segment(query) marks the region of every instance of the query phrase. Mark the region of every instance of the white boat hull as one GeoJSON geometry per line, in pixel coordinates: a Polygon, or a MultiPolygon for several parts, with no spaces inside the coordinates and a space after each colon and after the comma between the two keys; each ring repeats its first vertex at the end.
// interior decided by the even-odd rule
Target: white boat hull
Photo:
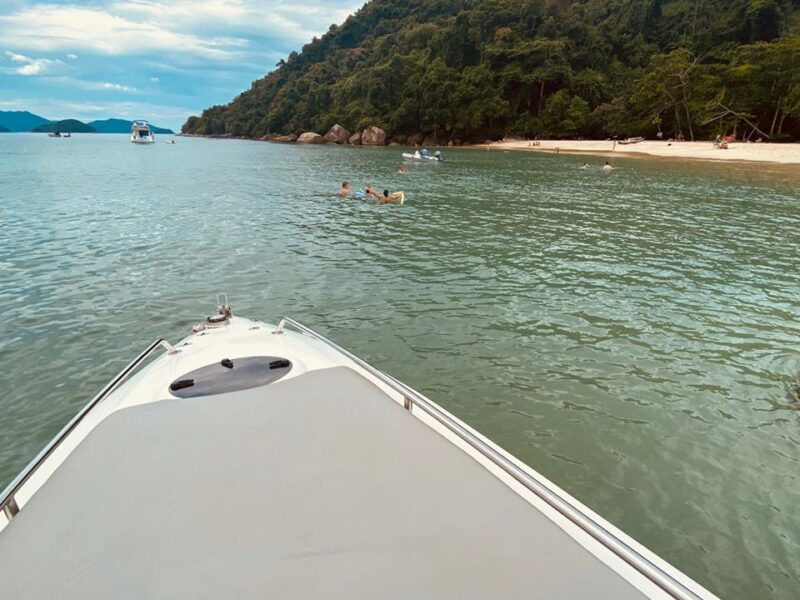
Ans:
{"type": "Polygon", "coordinates": [[[323,596],[336,599],[525,597],[534,600],[561,598],[714,600],[714,596],[510,454],[425,397],[299,323],[287,319],[277,326],[224,314],[194,328],[191,335],[126,380],[161,343],[155,342],[83,410],[0,497],[0,593],[4,597],[100,599],[115,596],[133,582],[143,597],[258,597],[268,590],[290,599],[323,596]],[[245,365],[254,358],[269,360],[255,377],[283,369],[273,380],[237,388],[245,365]]]}
{"type": "Polygon", "coordinates": [[[137,144],[151,144],[155,143],[155,137],[149,124],[145,121],[133,121],[131,128],[131,142],[137,144]]]}
{"type": "Polygon", "coordinates": [[[403,153],[402,156],[404,159],[425,162],[432,162],[436,163],[440,162],[440,159],[434,156],[420,156],[413,154],[407,153],[403,153]]]}

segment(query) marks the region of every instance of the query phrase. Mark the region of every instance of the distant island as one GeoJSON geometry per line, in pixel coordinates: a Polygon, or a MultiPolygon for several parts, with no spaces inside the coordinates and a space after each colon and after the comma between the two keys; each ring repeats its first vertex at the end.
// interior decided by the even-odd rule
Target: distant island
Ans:
{"type": "Polygon", "coordinates": [[[719,134],[752,141],[788,141],[800,139],[800,4],[792,0],[655,0],[641,3],[628,0],[561,0],[510,2],[495,0],[373,0],[343,22],[278,63],[278,67],[227,104],[211,107],[188,119],[181,129],[185,134],[290,140],[301,133],[323,134],[338,123],[340,130],[355,132],[351,143],[358,143],[358,134],[373,125],[388,133],[384,143],[468,143],[512,137],[526,139],[598,139],[645,136],[651,139],[713,140],[719,134]]]}
{"type": "MultiPolygon", "coordinates": [[[[131,129],[132,121],[114,118],[103,120],[97,120],[89,122],[88,125],[95,129],[97,133],[130,133],[131,129]]],[[[158,134],[174,134],[173,130],[157,127],[151,124],[150,127],[153,133],[158,134]]]]}
{"type": "MultiPolygon", "coordinates": [[[[25,132],[48,133],[52,132],[69,133],[106,133],[125,134],[130,133],[132,121],[123,119],[113,118],[102,120],[97,120],[87,123],[74,119],[69,119],[53,121],[26,111],[0,111],[0,133],[7,132],[25,132]]],[[[171,129],[156,127],[151,124],[151,130],[157,134],[175,134],[171,129]]]]}
{"type": "Polygon", "coordinates": [[[66,119],[45,124],[31,130],[32,132],[39,133],[50,133],[54,132],[69,133],[95,133],[97,132],[93,127],[75,119],[66,119]]]}

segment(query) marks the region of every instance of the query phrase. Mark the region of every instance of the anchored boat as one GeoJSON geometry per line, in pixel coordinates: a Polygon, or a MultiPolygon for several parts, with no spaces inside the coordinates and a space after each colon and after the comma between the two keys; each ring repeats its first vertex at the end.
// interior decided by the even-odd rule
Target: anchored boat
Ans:
{"type": "Polygon", "coordinates": [[[139,144],[151,144],[155,142],[154,134],[153,134],[149,125],[146,121],[134,121],[131,126],[131,142],[139,144]]]}
{"type": "Polygon", "coordinates": [[[632,145],[645,141],[645,137],[631,137],[633,138],[628,138],[624,140],[620,140],[618,143],[621,145],[632,145]]]}
{"type": "Polygon", "coordinates": [[[666,598],[712,600],[714,596],[552,483],[429,399],[302,324],[285,317],[277,326],[233,315],[224,296],[215,315],[194,326],[189,336],[175,346],[158,338],[118,374],[58,434],[0,495],[0,597],[7,598],[342,598],[448,598],[603,599],[666,598]]]}
{"type": "Polygon", "coordinates": [[[431,156],[425,148],[421,151],[416,151],[413,153],[402,153],[402,157],[407,160],[411,160],[427,162],[434,162],[436,163],[444,161],[444,157],[439,149],[431,156]]]}

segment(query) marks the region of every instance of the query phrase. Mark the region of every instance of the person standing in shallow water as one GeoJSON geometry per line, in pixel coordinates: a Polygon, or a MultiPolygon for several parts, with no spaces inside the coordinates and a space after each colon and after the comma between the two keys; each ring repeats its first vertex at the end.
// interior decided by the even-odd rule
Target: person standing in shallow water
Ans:
{"type": "Polygon", "coordinates": [[[344,181],[341,188],[339,192],[339,196],[345,197],[349,196],[350,192],[349,182],[345,181],[344,181]]]}

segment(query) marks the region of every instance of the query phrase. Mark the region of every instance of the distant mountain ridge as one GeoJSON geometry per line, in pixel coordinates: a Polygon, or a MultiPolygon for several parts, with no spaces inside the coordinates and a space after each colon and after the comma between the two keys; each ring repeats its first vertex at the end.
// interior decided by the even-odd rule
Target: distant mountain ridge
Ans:
{"type": "MultiPolygon", "coordinates": [[[[89,122],[88,125],[94,128],[97,133],[129,133],[131,129],[132,121],[115,118],[111,118],[103,120],[97,120],[89,122]]],[[[150,126],[153,133],[158,134],[174,134],[172,130],[155,126],[151,124],[150,126]]]]}
{"type": "MultiPolygon", "coordinates": [[[[55,132],[53,131],[76,133],[130,133],[132,121],[123,119],[113,118],[102,120],[97,120],[87,123],[74,119],[69,119],[54,121],[26,111],[0,111],[0,132],[55,132]]],[[[157,134],[175,134],[171,129],[158,127],[151,124],[152,131],[157,134]]]]}
{"type": "Polygon", "coordinates": [[[0,126],[4,127],[7,131],[14,132],[19,132],[30,131],[40,126],[45,125],[52,121],[26,111],[4,111],[0,110],[0,126]]]}

